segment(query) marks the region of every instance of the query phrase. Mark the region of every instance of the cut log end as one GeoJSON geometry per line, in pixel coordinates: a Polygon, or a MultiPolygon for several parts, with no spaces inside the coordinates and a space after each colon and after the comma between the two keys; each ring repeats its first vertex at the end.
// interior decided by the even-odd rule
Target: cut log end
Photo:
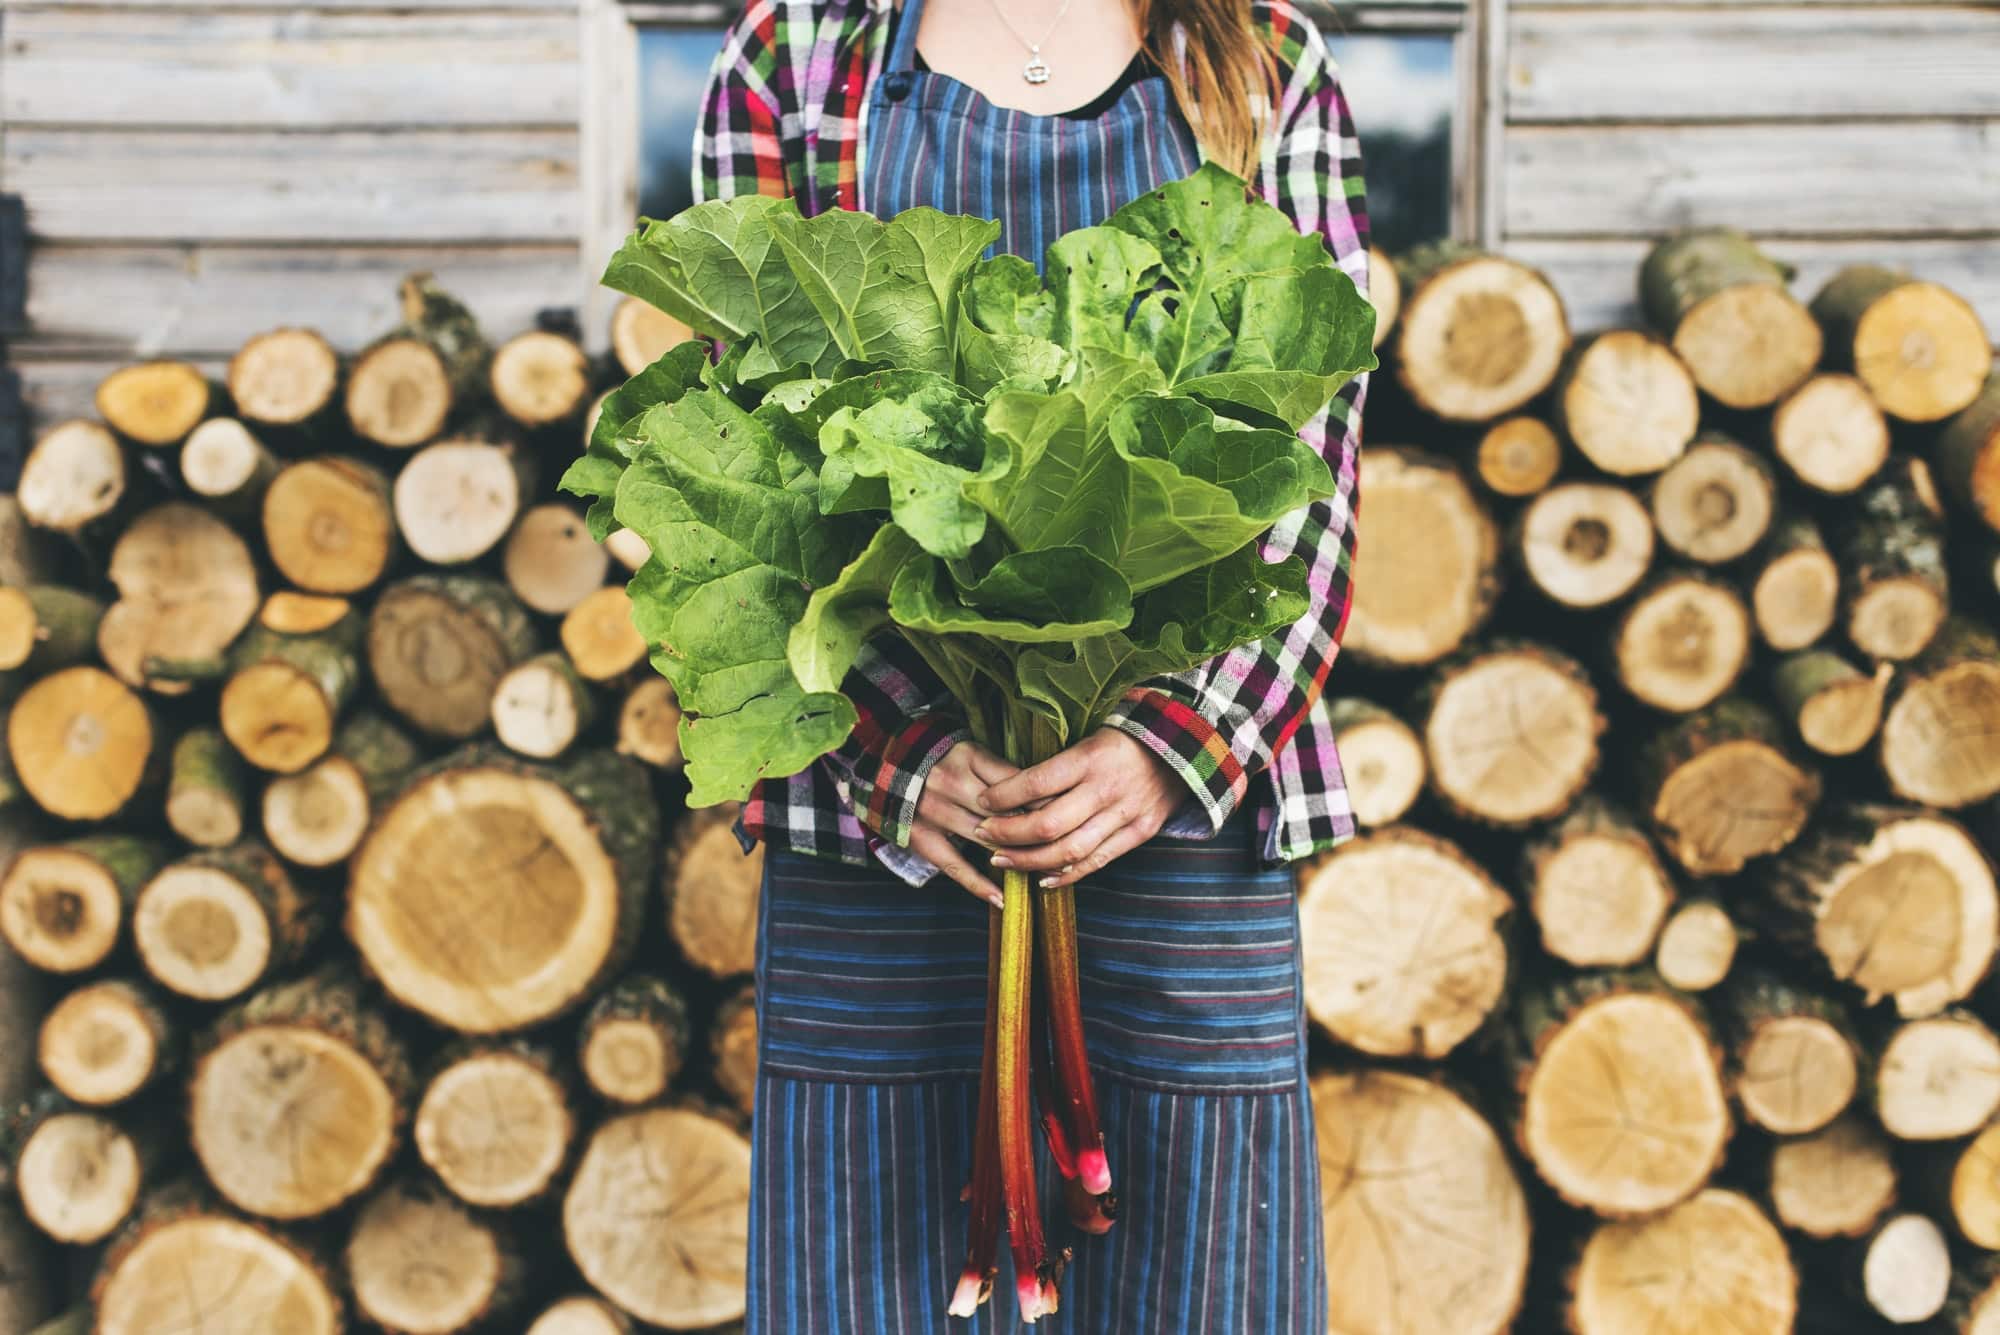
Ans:
{"type": "Polygon", "coordinates": [[[1705,900],[1686,905],[1675,912],[1662,929],[1655,955],[1655,969],[1668,984],[1685,992],[1702,992],[1717,986],[1729,975],[1740,941],[1737,926],[1719,905],[1705,900]]]}
{"type": "Polygon", "coordinates": [[[576,1295],[561,1299],[544,1310],[528,1329],[527,1335],[632,1335],[632,1325],[626,1316],[604,1300],[588,1295],[576,1295]]]}
{"type": "Polygon", "coordinates": [[[109,1236],[135,1207],[143,1184],[144,1165],[136,1142],[113,1120],[93,1112],[69,1111],[42,1117],[25,1139],[14,1167],[14,1182],[24,1213],[37,1228],[56,1241],[73,1245],[91,1245],[109,1236]]]}
{"type": "Polygon", "coordinates": [[[1406,297],[1400,320],[1398,369],[1403,383],[1422,409],[1450,421],[1484,422],[1514,411],[1549,387],[1557,375],[1571,339],[1562,301],[1541,275],[1517,263],[1491,256],[1476,256],[1445,265],[1418,280],[1406,297]]]}
{"type": "Polygon", "coordinates": [[[563,1202],[563,1230],[572,1257],[591,1286],[642,1320],[677,1329],[693,1329],[736,1320],[744,1315],[750,1147],[738,1132],[709,1117],[682,1109],[654,1108],[610,1119],[596,1129],[563,1202]]]}
{"type": "Polygon", "coordinates": [[[357,359],[349,373],[345,398],[347,414],[353,430],[363,438],[388,448],[411,448],[440,434],[454,405],[454,391],[448,367],[432,345],[418,338],[393,338],[376,344],[357,359]]]}
{"type": "Polygon", "coordinates": [[[1598,763],[1598,737],[1603,725],[1589,680],[1573,662],[1538,647],[1492,650],[1446,671],[1435,693],[1423,732],[1434,785],[1444,799],[1472,818],[1502,826],[1521,826],[1559,815],[1582,792],[1598,763]]]}
{"type": "Polygon", "coordinates": [[[1391,825],[1403,817],[1419,797],[1429,771],[1421,740],[1414,729],[1390,711],[1358,700],[1334,701],[1332,709],[1338,752],[1347,781],[1353,814],[1358,825],[1371,828],[1391,825]]]}
{"type": "Polygon", "coordinates": [[[493,695],[502,676],[515,663],[532,654],[537,628],[504,584],[468,575],[420,576],[393,585],[381,595],[371,613],[366,642],[369,672],[379,694],[397,713],[427,734],[451,738],[469,738],[489,725],[493,695]]]}
{"type": "Polygon", "coordinates": [[[1781,706],[1789,713],[1804,743],[1815,751],[1832,757],[1858,754],[1880,729],[1886,692],[1894,674],[1891,664],[1879,663],[1873,675],[1864,675],[1833,653],[1819,652],[1800,655],[1779,665],[1774,675],[1775,693],[1781,706]]]}
{"type": "Polygon", "coordinates": [[[586,1079],[599,1094],[612,1101],[627,1104],[646,1103],[664,1094],[679,1063],[679,1054],[673,1051],[667,1037],[657,1027],[637,1018],[613,1018],[592,1026],[581,1052],[581,1065],[586,1079]]]}
{"type": "Polygon", "coordinates": [[[669,933],[689,962],[715,977],[724,978],[750,973],[755,967],[758,905],[763,864],[762,844],[746,855],[732,828],[737,809],[726,805],[691,817],[678,836],[665,868],[669,933]]]}
{"type": "Polygon", "coordinates": [[[1757,1023],[1738,1052],[1737,1094],[1749,1121],[1777,1135],[1799,1135],[1819,1130],[1839,1115],[1851,1102],[1858,1087],[1859,1072],[1854,1049],[1840,1029],[1819,1016],[1786,1014],[1757,1023]]]}
{"type": "Polygon", "coordinates": [[[296,426],[316,416],[332,402],[339,382],[339,358],[319,333],[305,328],[281,328],[253,337],[243,344],[228,366],[227,385],[238,412],[255,422],[279,426],[296,426]]]}
{"type": "Polygon", "coordinates": [[[276,852],[297,865],[314,868],[334,867],[358,848],[372,812],[367,782],[359,768],[343,755],[325,757],[296,774],[275,776],[264,790],[261,806],[263,834],[276,852]]]}
{"type": "Polygon", "coordinates": [[[587,681],[607,681],[619,677],[645,659],[647,644],[633,622],[630,599],[623,585],[608,585],[583,598],[563,619],[560,630],[561,642],[576,671],[587,681]]]}
{"type": "Polygon", "coordinates": [[[1486,873],[1447,842],[1400,827],[1362,837],[1334,850],[1303,875],[1300,906],[1306,1008],[1315,1023],[1342,1043],[1373,1055],[1442,1058],[1478,1029],[1501,999],[1507,968],[1506,946],[1497,925],[1512,903],[1486,873]]]}
{"type": "Polygon", "coordinates": [[[754,985],[746,985],[737,995],[721,1007],[711,1037],[712,1075],[718,1085],[733,1101],[746,1119],[754,1113],[758,1066],[758,1032],[754,985]]]}
{"type": "Polygon", "coordinates": [[[1696,875],[1727,875],[1739,871],[1749,859],[1782,850],[1797,837],[1819,796],[1818,777],[1796,764],[1777,743],[1777,725],[1759,708],[1730,696],[1657,738],[1648,762],[1649,815],[1663,844],[1684,869],[1696,875]]]}
{"type": "Polygon", "coordinates": [[[1651,494],[1652,515],[1663,544],[1703,565],[1729,562],[1751,551],[1771,528],[1776,511],[1777,495],[1773,477],[1760,460],[1743,447],[1717,437],[1707,437],[1695,444],[1657,479],[1651,494]]]}
{"type": "Polygon", "coordinates": [[[1659,472],[1680,457],[1693,439],[1699,422],[1696,386],[1684,363],[1664,344],[1638,331],[1620,330],[1600,335],[1575,356],[1558,390],[1560,416],[1571,439],[1590,462],[1613,476],[1638,476],[1659,472]]]}
{"type": "Polygon", "coordinates": [[[75,666],[37,680],[15,700],[7,718],[7,749],[19,782],[45,811],[62,818],[80,821],[106,820],[124,810],[153,768],[155,740],[152,721],[142,701],[127,685],[97,667],[75,666]]]}
{"type": "Polygon", "coordinates": [[[1777,456],[1803,484],[1829,494],[1852,493],[1875,474],[1887,459],[1891,441],[1887,422],[1868,389],[1853,376],[1823,372],[1812,377],[1779,404],[1771,420],[1772,445],[1777,456]]]}
{"type": "Polygon", "coordinates": [[[185,862],[165,868],[140,889],[133,911],[133,943],[148,973],[171,992],[200,1000],[224,1000],[240,995],[268,974],[283,947],[275,937],[270,907],[247,878],[233,868],[185,862]]]}
{"type": "Polygon", "coordinates": [[[1372,1071],[1315,1077],[1311,1087],[1318,1141],[1332,1330],[1452,1331],[1460,1335],[1497,1335],[1511,1329],[1523,1292],[1528,1265],[1530,1225],[1525,1200],[1503,1146],[1481,1116],[1443,1085],[1398,1072],[1372,1071]]]}
{"type": "Polygon", "coordinates": [[[1770,1193],[1774,1211],[1782,1225],[1816,1239],[1866,1236],[1895,1201],[1899,1179],[1888,1141],[1863,1116],[1845,1116],[1816,1133],[1784,1141],[1774,1148],[1770,1162],[1770,1193]]]}
{"type": "Polygon", "coordinates": [[[1371,346],[1377,351],[1384,345],[1399,319],[1402,303],[1401,279],[1396,265],[1383,250],[1370,246],[1368,253],[1368,298],[1376,317],[1371,346]]]}
{"type": "Polygon", "coordinates": [[[454,1195],[477,1207],[510,1208],[538,1197],[552,1185],[566,1158],[576,1125],[563,1087],[545,1064],[504,1048],[476,1050],[450,1063],[432,1079],[413,1117],[413,1140],[422,1159],[454,1195]]]}
{"type": "Polygon", "coordinates": [[[15,491],[22,516],[35,527],[69,535],[80,534],[86,527],[112,513],[124,495],[127,481],[125,459],[118,439],[97,421],[74,420],[60,423],[40,436],[22,464],[15,491]]]}
{"type": "Polygon", "coordinates": [[[1903,1213],[1886,1222],[1866,1244],[1862,1265],[1862,1286],[1870,1308],[1894,1324],[1911,1324],[1927,1321],[1943,1309],[1951,1281],[1951,1260],[1947,1241],[1938,1226],[1926,1216],[1903,1213]]]}
{"type": "Polygon", "coordinates": [[[359,1314],[386,1329],[418,1335],[451,1335],[474,1328],[496,1315],[495,1309],[512,1296],[519,1264],[492,1226],[433,1189],[415,1185],[395,1185],[373,1196],[359,1211],[345,1250],[345,1267],[359,1314]]]}
{"type": "Polygon", "coordinates": [[[593,702],[585,686],[561,655],[549,654],[531,659],[510,670],[498,683],[491,706],[495,734],[508,749],[532,758],[549,759],[564,753],[590,721],[593,702]]]}
{"type": "Polygon", "coordinates": [[[147,1085],[161,1069],[165,1059],[163,1048],[169,1033],[166,1017],[146,995],[127,982],[105,981],[79,988],[66,995],[44,1018],[37,1037],[37,1063],[53,1087],[79,1104],[102,1106],[122,1102],[147,1085]]]}
{"type": "Polygon", "coordinates": [[[1840,584],[1839,568],[1823,546],[1802,545],[1774,554],[1756,574],[1752,588],[1752,603],[1755,622],[1762,637],[1774,650],[1789,652],[1805,648],[1820,639],[1833,625],[1837,615],[1840,584]]]}
{"type": "Polygon", "coordinates": [[[663,677],[652,675],[643,680],[626,695],[618,720],[616,750],[655,768],[678,768],[683,761],[679,732],[682,714],[671,686],[663,677]]]}
{"type": "Polygon", "coordinates": [[[1900,1140],[1947,1140],[1974,1133],[2000,1110],[2000,1041],[1989,1028],[1968,1016],[1954,1014],[1906,1022],[1892,1035],[1879,1057],[1875,1081],[1876,1110],[1883,1128],[1900,1140]]]}
{"type": "Polygon", "coordinates": [[[1949,603],[1934,581],[1918,574],[1872,580],[1858,590],[1847,607],[1846,628],[1849,641],[1871,658],[1900,661],[1915,657],[1933,637],[1949,613],[1949,603]]]}
{"type": "Polygon", "coordinates": [[[1411,451],[1378,447],[1363,464],[1360,485],[1368,490],[1377,541],[1360,551],[1356,575],[1356,596],[1343,647],[1361,658],[1391,665],[1428,664],[1453,651],[1483,621],[1497,592],[1498,530],[1460,472],[1448,464],[1411,451]]]}
{"type": "Polygon", "coordinates": [[[1703,708],[1721,696],[1740,677],[1750,658],[1752,620],[1741,598],[1726,584],[1685,573],[1665,576],[1640,595],[1620,619],[1613,647],[1619,681],[1642,703],[1669,712],[1688,712],[1703,708]]]}
{"type": "Polygon", "coordinates": [[[526,606],[540,613],[563,615],[604,584],[611,560],[604,546],[592,540],[583,519],[567,506],[550,502],[527,510],[509,536],[503,556],[507,583],[526,606]]]}
{"type": "Polygon", "coordinates": [[[621,528],[608,535],[604,543],[605,550],[616,560],[628,570],[637,571],[652,554],[647,542],[631,529],[621,528]]]}
{"type": "Polygon", "coordinates": [[[1516,541],[1525,572],[1540,591],[1561,606],[1578,609],[1601,607],[1622,597],[1636,586],[1652,562],[1656,530],[1643,504],[1620,486],[1597,483],[1568,483],[1537,494],[1522,515],[1516,541]]]}
{"type": "Polygon", "coordinates": [[[234,506],[257,498],[277,467],[275,459],[240,420],[232,418],[212,418],[195,428],[182,449],[180,459],[182,477],[195,494],[234,506]]]}
{"type": "Polygon", "coordinates": [[[147,511],[122,533],[113,548],[108,574],[121,596],[106,612],[98,630],[99,649],[107,665],[128,685],[147,686],[160,693],[181,693],[189,686],[157,680],[146,670],[149,658],[196,659],[222,656],[255,615],[260,599],[256,560],[244,539],[224,521],[195,505],[172,501],[147,511]]]}
{"type": "Polygon", "coordinates": [[[1580,967],[1630,965],[1642,960],[1652,947],[1673,897],[1673,888],[1644,836],[1635,830],[1580,830],[1560,839],[1535,859],[1530,882],[1531,901],[1544,949],[1556,958],[1580,967]]]}
{"type": "Polygon", "coordinates": [[[693,337],[695,333],[684,323],[636,297],[624,297],[614,310],[611,325],[611,342],[615,358],[627,376],[635,376],[675,346],[693,337]]]}
{"type": "Polygon", "coordinates": [[[96,1335],[154,1335],[167,1330],[226,1330],[284,1332],[288,1335],[339,1335],[345,1328],[340,1303],[326,1274],[302,1252],[252,1224],[217,1211],[184,1212],[143,1229],[108,1254],[95,1286],[96,1335]]]}
{"type": "Polygon", "coordinates": [[[1993,365],[1992,347],[1978,316],[1962,297],[1934,283],[1916,281],[1901,283],[1868,304],[1853,326],[1851,342],[1843,354],[1886,412],[1902,420],[1923,423],[1939,421],[1962,410],[1976,398],[1993,365]]]}
{"type": "Polygon", "coordinates": [[[1689,309],[1672,336],[1673,348],[1690,367],[1698,386],[1727,407],[1746,410],[1768,407],[1798,386],[1818,366],[1823,346],[1821,332],[1808,310],[1781,286],[1746,282],[1724,288],[1689,309]]]}
{"type": "Polygon", "coordinates": [[[380,578],[395,550],[396,535],[387,482],[378,471],[355,461],[339,458],[318,458],[296,462],[281,471],[266,491],[263,510],[263,534],[274,565],[296,586],[312,592],[345,595],[367,589],[380,578]]]}
{"type": "Polygon", "coordinates": [[[528,427],[544,426],[564,420],[580,412],[589,396],[590,380],[587,357],[574,340],[555,333],[535,330],[512,337],[495,351],[489,370],[489,383],[496,402],[508,416],[528,427]]]}
{"type": "Polygon", "coordinates": [[[1706,1182],[1719,1163],[1732,1123],[1711,1039],[1685,1007],[1662,993],[1614,992],[1585,1002],[1550,1033],[1541,1036],[1526,1081],[1520,1128],[1521,1144],[1545,1180],[1565,1201],[1617,1218],[1657,1212],[1686,1199],[1706,1182]]]}
{"type": "Polygon", "coordinates": [[[83,851],[60,846],[28,848],[16,856],[0,884],[0,933],[12,949],[34,967],[51,973],[78,973],[93,967],[105,959],[119,940],[124,916],[124,900],[117,880],[106,866],[83,851]]]}
{"type": "Polygon", "coordinates": [[[1552,483],[1561,467],[1562,458],[1560,438],[1548,424],[1535,417],[1517,416],[1504,419],[1483,432],[1476,452],[1476,470],[1481,482],[1498,495],[1511,498],[1532,496],[1552,483]]]}
{"type": "Polygon", "coordinates": [[[515,447],[473,438],[452,438],[423,446],[397,474],[393,488],[393,506],[400,534],[414,554],[435,565],[460,565],[485,555],[507,535],[528,499],[532,480],[523,457],[515,447]]]}
{"type": "Polygon", "coordinates": [[[224,733],[244,757],[261,770],[282,774],[296,773],[324,755],[332,741],[340,700],[328,696],[319,677],[295,663],[272,659],[252,664],[232,674],[220,695],[219,718],[224,733]]]}
{"type": "Polygon", "coordinates": [[[94,396],[98,415],[117,432],[141,445],[161,447],[177,444],[207,415],[212,390],[206,377],[194,365],[178,361],[152,361],[122,368],[101,381],[94,396]]]}
{"type": "Polygon", "coordinates": [[[1988,1250],[2000,1249],[2000,1124],[1989,1124],[1958,1154],[1952,1167],[1948,1195],[1952,1217],[1964,1237],[1975,1246],[1988,1250]]]}
{"type": "Polygon", "coordinates": [[[1741,1335],[1788,1335],[1794,1328],[1799,1280],[1781,1234],[1750,1200],[1730,1190],[1710,1189],[1664,1213],[1642,1221],[1605,1223],[1592,1232],[1572,1277],[1571,1324],[1578,1335],[1702,1335],[1725,1330],[1741,1335]]]}
{"type": "Polygon", "coordinates": [[[1880,746],[1881,763],[1892,789],[1904,798],[1948,809],[1961,808],[2000,793],[2000,662],[1972,658],[1955,662],[1933,672],[1917,671],[1908,677],[1882,724],[1880,746]]]}

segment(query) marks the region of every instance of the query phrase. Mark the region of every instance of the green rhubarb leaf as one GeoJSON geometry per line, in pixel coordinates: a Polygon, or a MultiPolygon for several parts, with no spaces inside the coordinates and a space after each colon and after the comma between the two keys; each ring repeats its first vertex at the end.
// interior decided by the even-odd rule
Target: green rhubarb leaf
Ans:
{"type": "Polygon", "coordinates": [[[1131,345],[1126,331],[1134,297],[1152,287],[1161,262],[1159,250],[1145,239],[1111,227],[1092,227],[1069,232],[1049,247],[1047,261],[1048,289],[1054,310],[1053,340],[1074,351],[1089,346],[1125,355],[1131,345]]]}
{"type": "Polygon", "coordinates": [[[968,555],[984,534],[987,514],[965,493],[969,483],[994,481],[1005,474],[1011,461],[1004,448],[989,448],[979,424],[979,405],[947,379],[925,373],[903,373],[892,392],[880,392],[863,408],[846,402],[826,416],[817,436],[826,461],[822,473],[823,504],[839,512],[886,505],[896,523],[931,554],[956,558],[968,555]]]}
{"type": "Polygon", "coordinates": [[[922,555],[917,543],[892,523],[880,527],[866,548],[845,567],[835,581],[814,591],[787,642],[787,654],[792,674],[807,691],[838,691],[868,637],[889,622],[889,596],[896,576],[906,564],[922,555]]]}
{"type": "Polygon", "coordinates": [[[731,715],[684,718],[679,732],[689,781],[688,805],[697,808],[746,799],[758,780],[794,775],[823,755],[837,748],[851,732],[857,720],[856,708],[846,696],[827,693],[806,694],[793,686],[789,692],[759,697],[731,715]]]}
{"type": "Polygon", "coordinates": [[[934,635],[979,635],[1008,644],[1058,642],[1110,631],[1128,623],[1133,613],[1130,591],[1115,570],[1080,548],[1061,548],[1006,556],[981,578],[958,585],[945,563],[925,554],[905,562],[894,579],[888,609],[893,622],[906,629],[934,635]]]}
{"type": "Polygon", "coordinates": [[[559,484],[563,490],[592,499],[586,522],[593,539],[602,542],[617,525],[611,509],[618,479],[640,447],[641,439],[631,428],[638,417],[655,404],[674,402],[700,383],[708,367],[706,345],[691,339],[675,346],[607,396],[601,405],[585,453],[570,464],[559,484]]]}

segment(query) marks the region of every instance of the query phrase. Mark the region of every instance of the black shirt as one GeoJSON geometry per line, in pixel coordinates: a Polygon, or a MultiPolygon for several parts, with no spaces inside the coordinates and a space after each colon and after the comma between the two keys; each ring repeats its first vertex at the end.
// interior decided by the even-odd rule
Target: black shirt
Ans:
{"type": "MultiPolygon", "coordinates": [[[[1145,50],[1140,49],[1113,83],[1086,104],[1057,114],[1066,119],[1092,119],[1104,115],[1137,81],[1158,74],[1158,68],[1145,50]]],[[[920,51],[913,52],[916,69],[930,73],[930,68],[920,51]]],[[[893,40],[893,29],[888,40],[893,40]]]]}

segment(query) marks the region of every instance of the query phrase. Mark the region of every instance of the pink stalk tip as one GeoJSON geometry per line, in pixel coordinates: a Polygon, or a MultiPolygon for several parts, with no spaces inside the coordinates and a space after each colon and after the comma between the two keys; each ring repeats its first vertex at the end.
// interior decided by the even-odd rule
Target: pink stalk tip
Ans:
{"type": "Polygon", "coordinates": [[[1052,1314],[1057,1310],[1057,1292],[1054,1284],[1029,1274],[1026,1278],[1017,1280],[1017,1299],[1021,1321],[1026,1324],[1032,1324],[1040,1317],[1052,1314]]]}
{"type": "Polygon", "coordinates": [[[987,1299],[991,1291],[990,1277],[982,1274],[975,1269],[968,1269],[962,1273],[948,1309],[950,1315],[958,1317],[970,1317],[974,1315],[979,1305],[987,1299]]]}
{"type": "Polygon", "coordinates": [[[1079,1149],[1076,1158],[1078,1178],[1086,1191],[1095,1196],[1102,1196],[1111,1189],[1111,1176],[1106,1155],[1101,1146],[1079,1149]]]}

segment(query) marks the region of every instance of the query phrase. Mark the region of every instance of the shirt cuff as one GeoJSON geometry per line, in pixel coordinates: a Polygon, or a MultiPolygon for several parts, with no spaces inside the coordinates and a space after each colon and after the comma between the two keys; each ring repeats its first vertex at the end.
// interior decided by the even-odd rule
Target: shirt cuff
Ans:
{"type": "Polygon", "coordinates": [[[948,716],[924,714],[893,736],[880,752],[874,774],[866,776],[867,810],[860,813],[864,822],[898,851],[906,850],[927,774],[952,747],[971,736],[966,728],[948,716]]]}
{"type": "Polygon", "coordinates": [[[1212,837],[1240,804],[1247,790],[1247,774],[1219,731],[1187,703],[1157,688],[1134,687],[1106,719],[1106,725],[1129,735],[1167,763],[1188,787],[1193,802],[1184,805],[1162,829],[1162,833],[1188,838],[1212,837]]]}

